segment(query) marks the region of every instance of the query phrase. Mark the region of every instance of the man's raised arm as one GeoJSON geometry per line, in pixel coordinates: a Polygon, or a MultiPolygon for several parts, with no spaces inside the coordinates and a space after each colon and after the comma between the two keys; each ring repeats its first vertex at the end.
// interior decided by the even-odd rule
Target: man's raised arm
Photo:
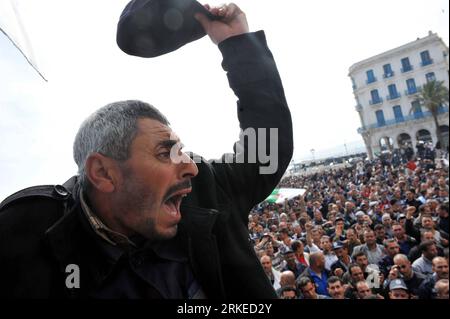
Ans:
{"type": "Polygon", "coordinates": [[[220,186],[233,190],[234,194],[239,194],[238,199],[244,215],[254,205],[267,197],[280,180],[291,160],[293,149],[292,122],[280,77],[273,57],[267,46],[265,36],[263,31],[253,33],[249,32],[246,16],[234,3],[217,8],[212,8],[205,6],[212,14],[223,18],[216,20],[211,20],[200,14],[196,16],[213,42],[217,44],[223,55],[222,65],[227,74],[230,86],[239,100],[237,104],[238,117],[241,129],[240,141],[235,144],[235,154],[224,154],[220,164],[214,166],[221,182],[228,184],[220,186]]]}

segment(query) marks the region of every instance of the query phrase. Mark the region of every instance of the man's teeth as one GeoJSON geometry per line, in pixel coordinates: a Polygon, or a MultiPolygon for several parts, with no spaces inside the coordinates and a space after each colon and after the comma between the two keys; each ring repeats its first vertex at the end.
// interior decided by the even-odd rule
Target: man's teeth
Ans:
{"type": "Polygon", "coordinates": [[[171,210],[170,209],[169,214],[174,217],[177,216],[177,211],[175,210],[171,210]]]}
{"type": "Polygon", "coordinates": [[[184,196],[185,198],[187,195],[183,194],[185,195],[178,195],[174,196],[167,200],[166,205],[169,207],[168,212],[171,216],[175,216],[174,217],[178,215],[178,206],[184,196]]]}
{"type": "Polygon", "coordinates": [[[177,214],[177,209],[176,204],[174,200],[169,200],[167,204],[167,205],[169,209],[169,214],[173,216],[176,216],[177,214]]]}
{"type": "Polygon", "coordinates": [[[179,194],[181,195],[176,195],[168,199],[165,203],[168,209],[168,213],[172,216],[177,216],[178,214],[178,208],[183,198],[187,197],[188,194],[179,194]]]}

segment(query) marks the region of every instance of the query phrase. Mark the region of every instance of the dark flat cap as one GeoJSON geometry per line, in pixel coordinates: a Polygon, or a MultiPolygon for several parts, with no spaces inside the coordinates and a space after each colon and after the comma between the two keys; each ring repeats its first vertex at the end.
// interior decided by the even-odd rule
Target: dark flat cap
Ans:
{"type": "Polygon", "coordinates": [[[201,25],[194,17],[196,13],[202,13],[211,19],[217,19],[197,1],[193,0],[133,0],[126,6],[121,15],[118,23],[117,36],[117,43],[121,50],[128,54],[143,57],[155,57],[175,50],[188,43],[201,38],[206,35],[201,25]]]}
{"type": "Polygon", "coordinates": [[[295,253],[292,249],[288,248],[289,249],[284,250],[282,253],[283,256],[287,256],[286,255],[295,253]]]}

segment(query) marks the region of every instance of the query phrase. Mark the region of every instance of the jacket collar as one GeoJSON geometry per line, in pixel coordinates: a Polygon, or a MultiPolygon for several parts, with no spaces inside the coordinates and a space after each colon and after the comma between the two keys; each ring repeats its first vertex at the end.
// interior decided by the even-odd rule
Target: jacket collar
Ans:
{"type": "Polygon", "coordinates": [[[92,287],[99,285],[112,271],[115,264],[120,257],[119,251],[115,250],[111,252],[101,248],[102,243],[90,227],[82,214],[79,201],[59,221],[46,231],[46,238],[51,250],[59,265],[60,272],[67,278],[66,267],[69,265],[74,264],[78,266],[80,270],[80,288],[68,288],[65,290],[70,297],[86,297],[85,293],[92,287]]]}

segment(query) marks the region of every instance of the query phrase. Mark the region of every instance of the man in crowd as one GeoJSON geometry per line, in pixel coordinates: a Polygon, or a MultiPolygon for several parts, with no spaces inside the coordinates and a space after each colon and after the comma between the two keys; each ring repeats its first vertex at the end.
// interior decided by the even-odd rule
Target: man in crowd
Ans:
{"type": "Polygon", "coordinates": [[[374,226],[374,231],[376,239],[376,243],[380,245],[383,245],[385,240],[389,237],[386,234],[385,228],[382,224],[378,224],[374,226]]]}
{"type": "Polygon", "coordinates": [[[295,278],[297,278],[304,272],[307,267],[301,263],[297,262],[295,254],[291,249],[284,251],[284,257],[286,262],[286,266],[284,267],[282,271],[291,271],[295,274],[295,278]]]}
{"type": "Polygon", "coordinates": [[[280,299],[296,299],[298,298],[297,291],[295,288],[289,287],[282,287],[280,293],[280,299]]]}
{"type": "Polygon", "coordinates": [[[327,286],[327,281],[331,274],[325,269],[325,258],[322,252],[318,252],[310,255],[310,266],[304,270],[304,271],[300,276],[299,281],[303,277],[309,277],[316,287],[317,293],[323,295],[328,295],[327,286]]]}
{"type": "MultiPolygon", "coordinates": [[[[392,227],[392,222],[391,214],[389,213],[384,213],[382,216],[382,225],[384,229],[385,233],[385,238],[390,238],[393,236],[392,227]]],[[[391,206],[390,205],[386,205],[387,208],[388,206],[390,211],[391,210],[391,206]]],[[[382,242],[379,244],[383,244],[382,242]]]]}
{"type": "Polygon", "coordinates": [[[438,206],[437,210],[439,217],[438,226],[439,224],[439,229],[444,232],[448,235],[449,233],[449,202],[447,201],[438,206]]]}
{"type": "Polygon", "coordinates": [[[329,278],[327,282],[327,286],[328,292],[332,299],[345,299],[345,291],[343,282],[340,278],[336,276],[333,276],[329,278]]]}
{"type": "Polygon", "coordinates": [[[272,262],[270,257],[266,255],[262,257],[261,257],[260,261],[265,273],[269,279],[274,289],[276,290],[280,288],[280,279],[281,273],[272,267],[272,262]]]}
{"type": "Polygon", "coordinates": [[[300,291],[302,295],[302,299],[313,299],[311,300],[320,299],[328,299],[331,297],[324,295],[318,294],[314,283],[309,277],[302,277],[298,282],[298,288],[300,291]]]}
{"type": "Polygon", "coordinates": [[[432,262],[432,268],[433,272],[431,276],[424,280],[419,288],[419,299],[432,299],[436,297],[434,287],[437,282],[443,279],[449,279],[449,269],[448,262],[445,258],[441,257],[435,257],[432,262]]]}
{"type": "Polygon", "coordinates": [[[348,228],[346,232],[346,243],[348,248],[348,252],[351,257],[353,254],[354,248],[360,245],[361,245],[361,241],[359,240],[356,232],[355,229],[351,228],[348,228]]]}
{"type": "Polygon", "coordinates": [[[329,272],[331,269],[331,265],[337,261],[338,261],[338,257],[335,254],[332,248],[332,245],[329,236],[324,235],[321,239],[321,243],[320,247],[324,255],[325,259],[325,267],[329,272]]]}
{"type": "Polygon", "coordinates": [[[421,204],[422,206],[422,203],[415,198],[415,190],[416,189],[412,188],[406,192],[406,198],[404,202],[405,205],[408,206],[412,206],[418,209],[421,204]]]}
{"type": "Polygon", "coordinates": [[[399,223],[395,223],[392,225],[392,229],[393,233],[395,239],[396,238],[398,243],[400,247],[400,252],[403,254],[408,255],[411,249],[412,248],[417,245],[417,241],[412,237],[407,235],[405,232],[404,227],[399,223]]]}
{"type": "Polygon", "coordinates": [[[422,256],[418,259],[413,262],[412,267],[416,272],[420,273],[426,277],[427,277],[433,273],[433,266],[432,261],[438,254],[436,245],[434,241],[425,241],[420,244],[420,251],[422,252],[422,256]]]}
{"type": "Polygon", "coordinates": [[[282,297],[281,296],[282,289],[287,287],[296,289],[296,281],[294,273],[291,271],[283,271],[280,276],[280,289],[279,287],[276,291],[278,297],[282,297]]]}
{"type": "Polygon", "coordinates": [[[336,217],[336,218],[334,222],[335,224],[335,229],[333,233],[330,237],[332,241],[333,242],[340,241],[344,241],[347,239],[346,235],[345,226],[345,222],[343,217],[341,216],[336,217]]]}
{"type": "Polygon", "coordinates": [[[365,278],[364,273],[360,266],[355,263],[353,263],[349,265],[349,267],[348,272],[344,275],[343,279],[344,283],[348,283],[348,287],[345,293],[345,296],[350,299],[357,299],[356,284],[361,281],[366,281],[365,278]]]}
{"type": "Polygon", "coordinates": [[[334,275],[340,277],[338,278],[342,278],[343,274],[348,271],[348,266],[352,263],[352,259],[349,255],[347,246],[343,243],[339,241],[333,243],[333,248],[334,252],[338,259],[338,260],[331,265],[331,270],[334,275]]]}
{"type": "Polygon", "coordinates": [[[382,284],[384,280],[384,275],[379,269],[378,265],[373,264],[369,264],[366,256],[363,252],[359,252],[361,253],[356,254],[355,259],[356,263],[359,265],[363,272],[365,278],[372,287],[374,293],[382,293],[383,291],[382,284]]]}
{"type": "Polygon", "coordinates": [[[366,230],[364,233],[364,238],[365,244],[355,247],[353,253],[352,257],[353,257],[360,252],[364,252],[367,257],[369,264],[373,264],[378,265],[381,260],[385,254],[384,251],[384,247],[376,243],[375,233],[371,230],[366,230]]]}
{"type": "Polygon", "coordinates": [[[371,289],[368,284],[365,280],[361,280],[363,281],[358,281],[355,286],[356,295],[357,299],[368,299],[374,295],[371,289]]]}
{"type": "Polygon", "coordinates": [[[435,293],[436,291],[436,299],[449,299],[449,280],[447,279],[439,279],[441,280],[437,281],[434,287],[435,293]]]}
{"type": "Polygon", "coordinates": [[[354,259],[357,265],[359,265],[364,274],[364,278],[367,278],[371,272],[370,268],[368,268],[369,264],[368,259],[365,253],[364,252],[360,252],[356,254],[355,253],[354,259]]]}
{"type": "Polygon", "coordinates": [[[390,292],[389,293],[389,298],[392,299],[410,299],[410,295],[407,287],[403,281],[402,279],[395,279],[390,282],[389,287],[390,292]]]}
{"type": "Polygon", "coordinates": [[[313,226],[311,222],[309,222],[305,224],[306,235],[307,247],[309,251],[310,254],[315,252],[319,252],[320,250],[319,245],[320,247],[321,242],[320,242],[322,235],[322,230],[320,226],[313,226]]]}
{"type": "Polygon", "coordinates": [[[422,232],[428,231],[432,231],[436,243],[440,243],[441,237],[440,233],[435,229],[435,223],[430,213],[428,212],[420,214],[419,218],[420,222],[420,226],[416,227],[413,221],[413,214],[415,211],[415,207],[407,207],[407,213],[405,225],[405,232],[409,235],[413,237],[417,240],[419,240],[422,232]]]}
{"type": "MultiPolygon", "coordinates": [[[[437,245],[435,239],[434,235],[432,231],[422,231],[420,239],[421,237],[420,243],[422,243],[430,241],[436,243],[437,253],[439,256],[443,256],[444,252],[441,246],[437,245]]],[[[408,255],[408,259],[409,258],[411,262],[413,262],[421,257],[422,253],[421,250],[421,246],[418,244],[411,249],[408,255]]]]}
{"type": "Polygon", "coordinates": [[[384,284],[385,287],[388,287],[391,281],[395,279],[402,279],[407,287],[409,292],[416,296],[419,294],[419,288],[426,277],[420,273],[413,270],[411,263],[406,255],[402,254],[399,254],[394,257],[394,266],[390,270],[386,280],[384,284]]]}
{"type": "Polygon", "coordinates": [[[265,254],[271,258],[271,261],[274,268],[278,271],[280,271],[284,266],[284,259],[281,253],[282,252],[277,252],[276,254],[272,243],[273,242],[267,242],[264,251],[265,254]]]}
{"type": "Polygon", "coordinates": [[[394,265],[394,257],[399,253],[400,249],[396,239],[386,239],[384,243],[386,255],[383,257],[379,264],[379,268],[382,273],[386,276],[387,276],[389,272],[392,265],[394,265]]]}
{"type": "Polygon", "coordinates": [[[292,240],[289,235],[289,230],[286,228],[281,228],[279,232],[279,235],[280,241],[274,241],[274,242],[277,246],[279,251],[284,255],[286,252],[291,250],[291,246],[292,240]]]}
{"type": "Polygon", "coordinates": [[[314,210],[314,214],[313,225],[316,226],[324,226],[322,225],[326,223],[326,221],[323,217],[323,216],[322,212],[318,209],[316,209],[314,210]]]}

